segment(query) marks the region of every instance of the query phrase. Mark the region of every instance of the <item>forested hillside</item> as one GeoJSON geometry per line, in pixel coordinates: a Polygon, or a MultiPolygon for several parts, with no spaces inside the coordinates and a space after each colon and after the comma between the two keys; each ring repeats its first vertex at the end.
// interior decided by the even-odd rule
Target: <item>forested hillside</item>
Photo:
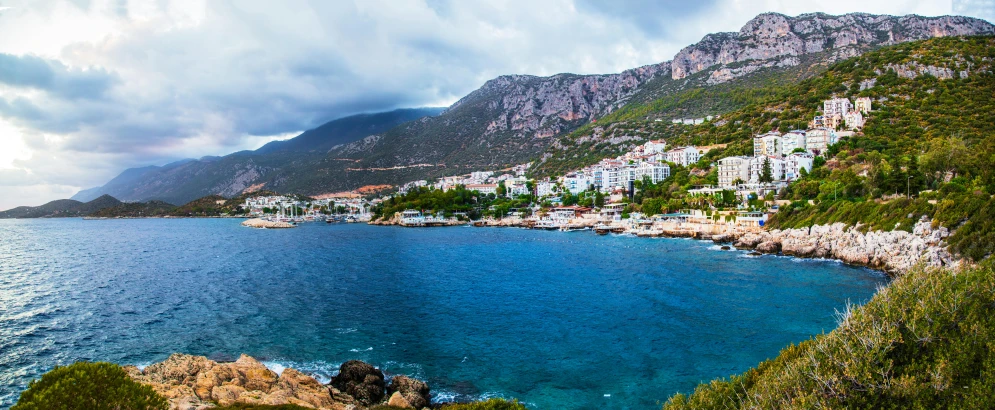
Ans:
{"type": "Polygon", "coordinates": [[[990,195],[995,192],[995,77],[995,36],[940,38],[886,47],[830,65],[824,72],[795,84],[748,88],[731,82],[726,89],[688,90],[680,97],[660,99],[651,104],[630,106],[604,119],[604,123],[579,130],[563,141],[559,159],[551,155],[539,166],[552,175],[589,164],[607,156],[601,141],[624,139],[619,135],[639,135],[631,143],[664,136],[672,145],[704,145],[724,143],[727,147],[714,149],[689,168],[675,167],[672,178],[646,187],[633,208],[673,210],[713,206],[715,199],[687,197],[687,190],[696,185],[717,183],[713,163],[724,156],[753,155],[752,136],[774,130],[805,129],[809,121],[821,111],[822,101],[834,97],[870,97],[874,105],[862,133],[843,139],[818,159],[809,174],[788,186],[779,198],[794,201],[771,220],[772,227],[803,227],[818,223],[842,222],[870,229],[911,229],[916,219],[926,214],[956,232],[949,240],[951,250],[978,261],[995,251],[995,206],[990,195]],[[699,126],[677,125],[653,120],[654,113],[695,100],[701,95],[723,94],[745,102],[743,107],[699,126]],[[590,138],[586,132],[602,133],[613,137],[590,138]],[[919,199],[908,201],[906,195],[919,199]]]}

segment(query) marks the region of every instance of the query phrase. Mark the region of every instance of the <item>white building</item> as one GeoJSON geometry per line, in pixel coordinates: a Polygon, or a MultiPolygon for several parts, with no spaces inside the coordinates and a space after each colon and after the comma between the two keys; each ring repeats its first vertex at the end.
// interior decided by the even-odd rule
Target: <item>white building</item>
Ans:
{"type": "Polygon", "coordinates": [[[477,181],[484,181],[492,176],[493,176],[494,173],[489,171],[474,171],[476,172],[471,172],[470,177],[470,179],[477,181]]]}
{"type": "Polygon", "coordinates": [[[654,184],[664,180],[670,176],[670,169],[668,165],[660,163],[643,162],[638,165],[635,170],[635,180],[641,181],[648,176],[654,184]]]}
{"type": "Polygon", "coordinates": [[[861,97],[855,99],[854,109],[864,114],[871,112],[872,100],[868,97],[861,97]]]}
{"type": "Polygon", "coordinates": [[[829,100],[825,100],[824,103],[823,115],[827,117],[834,115],[839,115],[841,116],[853,110],[854,107],[848,98],[834,98],[829,100]]]}
{"type": "Polygon", "coordinates": [[[789,154],[798,148],[805,150],[807,150],[806,137],[805,131],[801,130],[792,130],[782,136],[782,145],[784,154],[789,154]]]}
{"type": "Polygon", "coordinates": [[[719,186],[724,187],[731,187],[735,185],[732,183],[738,179],[745,182],[750,180],[750,157],[742,156],[735,156],[723,158],[718,161],[718,178],[719,186]]]}
{"type": "Polygon", "coordinates": [[[806,131],[806,140],[807,150],[817,155],[821,155],[828,147],[836,143],[837,136],[833,130],[826,128],[817,128],[806,131]]]}
{"type": "Polygon", "coordinates": [[[646,142],[643,146],[643,152],[648,155],[656,154],[665,153],[667,145],[664,140],[655,140],[646,142]]]}
{"type": "Polygon", "coordinates": [[[579,173],[574,173],[568,174],[561,179],[562,186],[572,194],[577,194],[585,191],[589,189],[593,186],[593,177],[577,172],[579,173]]]}
{"type": "Polygon", "coordinates": [[[679,147],[666,152],[667,161],[686,167],[699,161],[702,155],[702,151],[695,147],[691,146],[679,147]]]}
{"type": "Polygon", "coordinates": [[[536,195],[539,197],[546,197],[554,195],[554,191],[555,183],[548,181],[545,181],[536,183],[536,195]]]}
{"type": "Polygon", "coordinates": [[[767,156],[778,156],[782,155],[784,151],[783,144],[783,140],[781,134],[775,131],[772,131],[765,134],[757,135],[753,138],[754,146],[754,157],[767,156]]]}
{"type": "Polygon", "coordinates": [[[865,121],[861,112],[859,111],[851,111],[844,115],[843,118],[844,123],[847,129],[853,130],[858,129],[862,129],[864,125],[865,121]]]}
{"type": "Polygon", "coordinates": [[[467,184],[465,189],[472,191],[477,191],[481,194],[487,195],[488,194],[497,194],[497,184],[467,184]]]}
{"type": "Polygon", "coordinates": [[[808,172],[812,170],[814,159],[813,154],[806,152],[802,153],[792,153],[785,157],[785,180],[790,181],[795,180],[801,177],[801,170],[804,169],[808,172]]]}
{"type": "Polygon", "coordinates": [[[750,176],[748,181],[752,183],[759,183],[761,175],[763,174],[764,164],[769,162],[771,173],[772,181],[781,181],[785,180],[785,161],[775,156],[761,156],[759,157],[755,157],[750,160],[750,176]]]}

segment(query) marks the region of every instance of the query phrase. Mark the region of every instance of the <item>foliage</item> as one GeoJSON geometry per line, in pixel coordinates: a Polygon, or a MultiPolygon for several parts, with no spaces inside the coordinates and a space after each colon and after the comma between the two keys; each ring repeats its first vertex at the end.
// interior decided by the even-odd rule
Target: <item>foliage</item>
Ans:
{"type": "Polygon", "coordinates": [[[530,195],[524,195],[514,199],[499,197],[494,194],[481,194],[480,192],[467,190],[464,186],[460,185],[447,191],[426,187],[420,187],[414,188],[402,195],[395,195],[371,209],[375,218],[390,218],[396,213],[411,209],[434,214],[440,213],[447,216],[451,216],[455,213],[465,213],[468,218],[475,219],[485,216],[502,216],[506,214],[513,208],[526,207],[531,203],[532,199],[530,195]]]}
{"type": "Polygon", "coordinates": [[[495,398],[480,402],[443,405],[440,409],[447,410],[526,410],[525,406],[516,400],[509,401],[495,398]]]}
{"type": "Polygon", "coordinates": [[[152,388],[133,381],[119,365],[103,362],[78,362],[71,365],[57,367],[30,383],[28,389],[23,391],[17,404],[11,410],[53,410],[64,409],[123,410],[168,409],[167,401],[156,393],[152,388]]]}
{"type": "Polygon", "coordinates": [[[864,307],[851,307],[841,315],[839,327],[831,332],[783,349],[778,357],[764,362],[743,374],[701,385],[690,395],[677,394],[664,405],[664,409],[790,408],[861,408],[894,409],[987,408],[995,401],[995,391],[990,382],[995,374],[995,272],[990,262],[981,266],[956,272],[941,270],[915,269],[879,291],[864,307]]]}

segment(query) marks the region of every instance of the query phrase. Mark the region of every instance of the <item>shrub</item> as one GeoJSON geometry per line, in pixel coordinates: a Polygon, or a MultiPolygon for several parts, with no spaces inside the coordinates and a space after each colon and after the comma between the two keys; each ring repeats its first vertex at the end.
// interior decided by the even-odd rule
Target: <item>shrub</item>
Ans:
{"type": "Polygon", "coordinates": [[[883,288],[863,307],[851,308],[841,315],[839,327],[831,332],[783,350],[778,357],[763,363],[743,374],[701,385],[690,395],[677,394],[664,405],[664,409],[789,408],[865,408],[886,409],[989,408],[995,401],[995,389],[991,382],[995,376],[995,276],[992,262],[988,261],[981,266],[955,271],[916,269],[883,288]]]}
{"type": "Polygon", "coordinates": [[[168,402],[150,387],[133,381],[119,365],[103,362],[78,362],[64,367],[57,367],[45,374],[38,380],[32,381],[26,391],[22,392],[17,404],[11,410],[58,410],[62,409],[115,410],[168,410],[168,402]]]}
{"type": "Polygon", "coordinates": [[[502,399],[490,399],[490,400],[479,402],[445,405],[441,408],[444,410],[526,410],[526,407],[517,401],[518,400],[509,401],[502,399]]]}

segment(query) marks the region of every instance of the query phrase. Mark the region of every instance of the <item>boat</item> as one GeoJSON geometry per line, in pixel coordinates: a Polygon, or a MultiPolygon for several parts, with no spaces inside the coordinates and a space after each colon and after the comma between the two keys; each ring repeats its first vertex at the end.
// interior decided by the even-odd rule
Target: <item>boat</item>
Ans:
{"type": "Polygon", "coordinates": [[[536,222],[532,229],[553,230],[557,230],[562,227],[556,222],[549,220],[541,220],[536,222]]]}

